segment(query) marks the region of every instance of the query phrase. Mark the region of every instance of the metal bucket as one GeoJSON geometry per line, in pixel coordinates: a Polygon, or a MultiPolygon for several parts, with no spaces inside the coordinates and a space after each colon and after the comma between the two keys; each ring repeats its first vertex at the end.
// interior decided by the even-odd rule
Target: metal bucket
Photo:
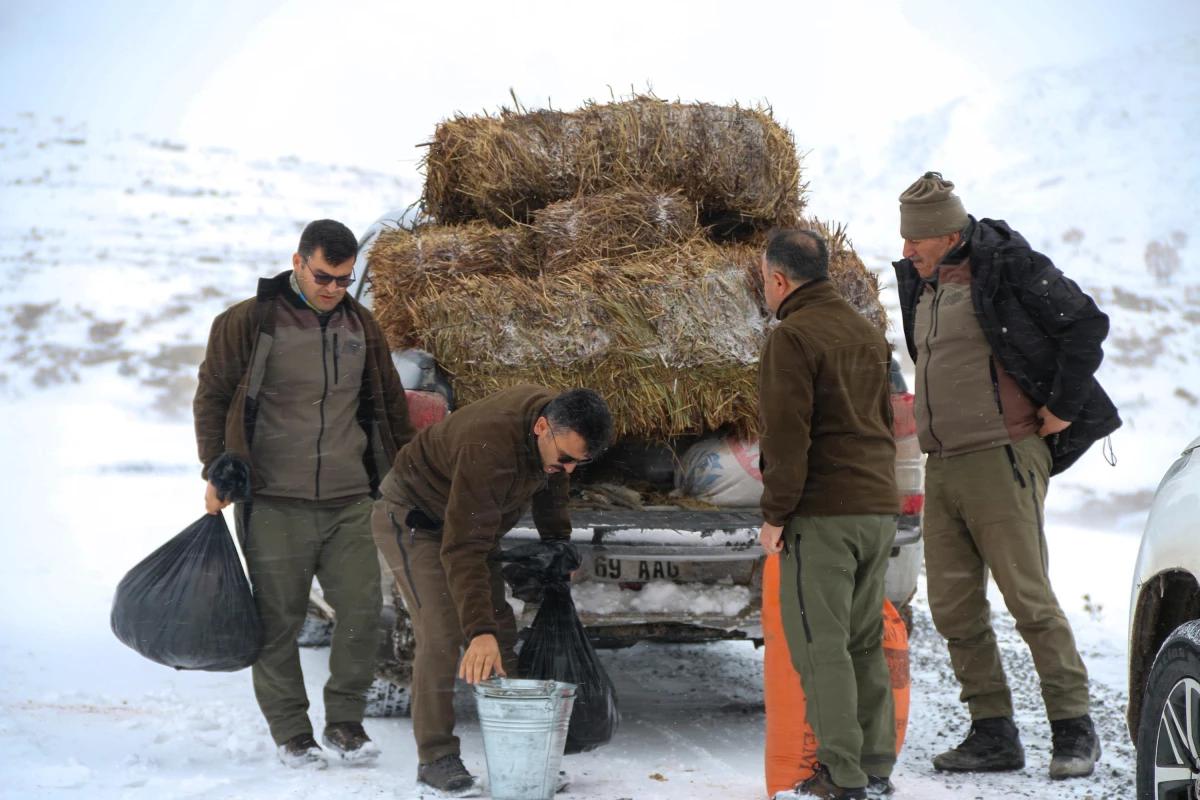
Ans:
{"type": "Polygon", "coordinates": [[[494,678],[477,685],[474,690],[482,732],[492,797],[496,800],[550,800],[554,798],[577,686],[551,680],[547,681],[494,678]]]}

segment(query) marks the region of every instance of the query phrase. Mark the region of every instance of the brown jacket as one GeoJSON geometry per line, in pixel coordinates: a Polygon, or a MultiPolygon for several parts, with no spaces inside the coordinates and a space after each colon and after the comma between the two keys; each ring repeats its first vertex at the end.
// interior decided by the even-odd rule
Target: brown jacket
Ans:
{"type": "Polygon", "coordinates": [[[890,347],[880,332],[841,297],[827,279],[803,285],[784,300],[777,313],[782,324],[771,333],[761,356],[759,377],[762,467],[764,488],[761,506],[765,522],[783,526],[794,516],[832,516],[866,514],[897,514],[900,506],[895,474],[896,447],[893,433],[889,377],[890,347]]]}
{"type": "Polygon", "coordinates": [[[492,604],[488,558],[502,536],[515,526],[532,500],[534,522],[543,539],[570,538],[571,526],[567,509],[569,478],[565,473],[546,475],[532,429],[545,406],[556,394],[539,386],[518,386],[486,397],[454,412],[444,420],[421,431],[401,450],[381,489],[384,498],[398,505],[417,508],[427,516],[432,527],[442,526],[441,558],[464,634],[469,638],[497,631],[491,611],[492,604]]]}
{"type": "MultiPolygon", "coordinates": [[[[209,464],[226,449],[246,461],[251,469],[252,489],[258,493],[267,484],[254,468],[251,451],[259,408],[260,394],[273,348],[280,303],[285,303],[290,271],[270,279],[260,279],[256,297],[238,303],[216,317],[212,326],[205,357],[199,369],[199,382],[194,402],[194,421],[203,477],[207,480],[209,464]]],[[[359,391],[357,420],[366,436],[367,445],[363,460],[372,493],[376,491],[397,452],[414,436],[405,394],[382,331],[369,310],[347,295],[342,305],[361,322],[365,351],[365,365],[359,391]]]]}

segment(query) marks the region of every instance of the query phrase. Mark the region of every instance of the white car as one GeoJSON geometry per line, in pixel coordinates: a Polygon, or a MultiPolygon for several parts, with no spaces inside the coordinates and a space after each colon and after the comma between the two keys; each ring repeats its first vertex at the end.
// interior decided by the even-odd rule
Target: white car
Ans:
{"type": "Polygon", "coordinates": [[[1137,751],[1137,797],[1156,800],[1197,800],[1200,796],[1200,438],[1194,439],[1167,472],[1158,487],[1142,539],[1134,577],[1130,611],[1128,727],[1137,751]]]}

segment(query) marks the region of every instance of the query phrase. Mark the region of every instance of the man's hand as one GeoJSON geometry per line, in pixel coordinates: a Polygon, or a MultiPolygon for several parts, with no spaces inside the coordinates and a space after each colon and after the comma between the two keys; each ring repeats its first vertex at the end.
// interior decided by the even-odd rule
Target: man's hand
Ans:
{"type": "Polygon", "coordinates": [[[765,552],[769,555],[774,555],[780,552],[782,548],[783,527],[764,523],[760,532],[759,541],[765,552]]]}
{"type": "Polygon", "coordinates": [[[480,634],[472,640],[462,660],[459,670],[459,677],[473,684],[477,684],[491,677],[493,671],[503,677],[507,677],[502,665],[501,653],[495,636],[491,634],[480,634]]]}
{"type": "Polygon", "coordinates": [[[1039,437],[1044,438],[1062,431],[1070,426],[1071,422],[1063,421],[1050,412],[1047,407],[1042,407],[1036,413],[1042,424],[1038,431],[1039,437]]]}
{"type": "Polygon", "coordinates": [[[231,504],[231,500],[227,498],[223,500],[219,499],[216,487],[211,482],[207,482],[205,494],[205,507],[208,514],[213,515],[217,514],[222,510],[231,504]]]}

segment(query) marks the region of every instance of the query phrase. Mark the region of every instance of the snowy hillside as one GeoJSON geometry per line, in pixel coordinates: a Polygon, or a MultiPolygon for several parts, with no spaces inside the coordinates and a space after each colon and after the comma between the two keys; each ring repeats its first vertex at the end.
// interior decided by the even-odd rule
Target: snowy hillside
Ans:
{"type": "Polygon", "coordinates": [[[295,158],[247,162],[226,149],[200,148],[134,135],[90,136],[86,127],[25,115],[0,121],[0,257],[11,279],[0,287],[0,392],[20,398],[62,384],[83,382],[94,390],[98,379],[117,376],[126,380],[105,384],[142,407],[170,416],[189,415],[196,373],[212,318],[232,302],[253,295],[256,279],[287,269],[302,227],[312,219],[333,216],[360,232],[384,211],[410,202],[415,190],[390,176],[346,167],[308,164],[295,158]]]}
{"type": "Polygon", "coordinates": [[[1100,377],[1126,423],[1112,438],[1119,466],[1109,469],[1097,447],[1052,486],[1049,502],[1052,511],[1082,511],[1090,523],[1109,524],[1115,516],[1131,514],[1127,522],[1139,527],[1158,479],[1186,444],[1200,434],[1200,40],[1185,39],[1074,68],[1037,71],[1002,87],[988,87],[971,96],[951,99],[940,110],[897,124],[879,147],[879,132],[812,152],[807,159],[815,214],[846,221],[858,252],[888,280],[885,298],[895,319],[899,319],[891,262],[901,257],[897,195],[925,170],[938,170],[954,182],[970,214],[1006,220],[1090,293],[1112,320],[1100,377]]]}

